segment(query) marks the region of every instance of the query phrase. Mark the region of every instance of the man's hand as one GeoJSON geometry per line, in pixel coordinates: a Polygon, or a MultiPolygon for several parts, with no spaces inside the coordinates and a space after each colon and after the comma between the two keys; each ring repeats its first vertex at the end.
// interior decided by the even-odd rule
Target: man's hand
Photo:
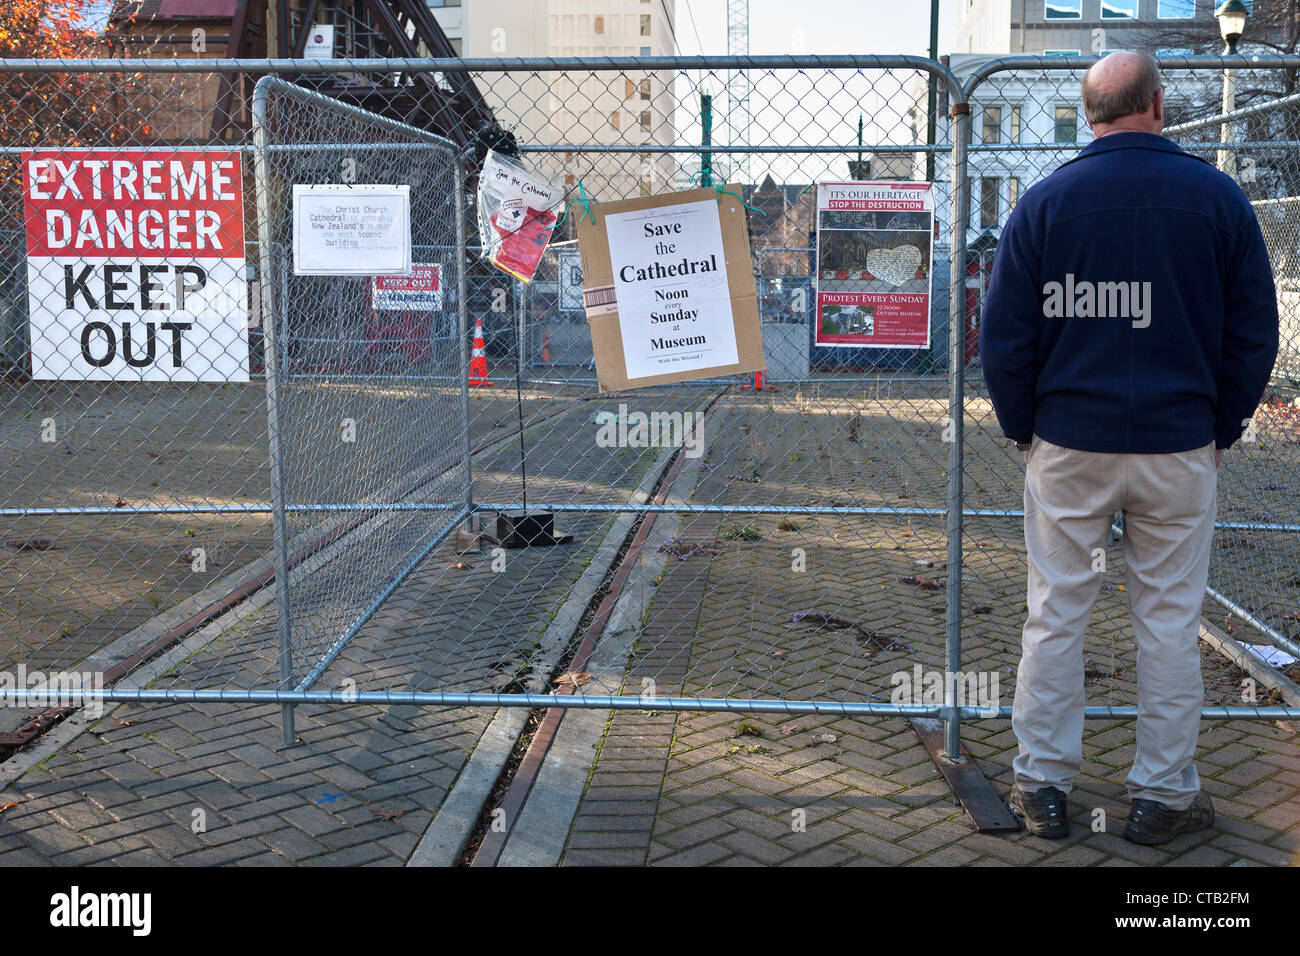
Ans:
{"type": "Polygon", "coordinates": [[[1220,466],[1224,453],[1224,449],[1216,448],[1215,451],[1215,461],[1216,471],[1220,466]]]}
{"type": "Polygon", "coordinates": [[[1025,463],[1028,464],[1030,456],[1030,450],[1026,448],[1023,453],[1025,463]]]}

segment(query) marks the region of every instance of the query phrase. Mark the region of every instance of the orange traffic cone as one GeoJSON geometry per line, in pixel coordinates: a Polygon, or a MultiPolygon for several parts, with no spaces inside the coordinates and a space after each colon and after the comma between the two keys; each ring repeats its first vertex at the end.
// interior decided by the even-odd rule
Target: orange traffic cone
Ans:
{"type": "Polygon", "coordinates": [[[767,390],[775,390],[774,386],[764,384],[764,371],[756,371],[754,374],[754,381],[752,385],[746,384],[739,387],[742,389],[748,389],[752,388],[756,391],[767,390]]]}
{"type": "Polygon", "coordinates": [[[493,384],[487,377],[488,373],[486,360],[481,317],[476,317],[471,359],[468,372],[468,386],[473,387],[487,387],[493,384]]]}

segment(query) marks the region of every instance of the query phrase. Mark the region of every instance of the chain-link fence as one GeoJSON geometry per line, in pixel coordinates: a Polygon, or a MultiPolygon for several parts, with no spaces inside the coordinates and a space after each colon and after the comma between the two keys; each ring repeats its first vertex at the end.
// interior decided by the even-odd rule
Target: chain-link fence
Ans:
{"type": "MultiPolygon", "coordinates": [[[[1225,456],[1218,480],[1218,516],[1204,621],[1256,649],[1262,657],[1286,666],[1296,655],[1297,549],[1294,475],[1299,451],[1294,363],[1300,337],[1289,275],[1294,269],[1296,223],[1291,219],[1300,167],[1295,158],[1296,98],[1283,95],[1294,83],[1295,63],[1253,64],[1249,69],[1189,68],[1186,58],[1161,58],[1167,137],[1236,178],[1256,209],[1274,267],[1281,321],[1281,343],[1272,383],[1243,439],[1225,456]]],[[[1082,78],[1091,58],[1016,58],[1000,61],[953,57],[952,67],[962,77],[971,112],[972,142],[967,170],[971,186],[969,274],[975,286],[969,312],[973,325],[978,319],[999,233],[1021,193],[1073,157],[1092,138],[1081,109],[1082,78]]],[[[1128,611],[1122,568],[1122,522],[1118,518],[1105,561],[1110,565],[1090,624],[1086,666],[1090,697],[1108,700],[1136,700],[1136,655],[1127,631],[1128,611]]],[[[1007,455],[982,382],[975,380],[967,390],[968,434],[966,464],[968,502],[1019,512],[1020,489],[999,466],[1007,455]]],[[[1242,674],[1223,674],[1207,666],[1207,701],[1232,699],[1242,674]]],[[[967,661],[1002,660],[994,643],[967,629],[963,648],[967,661]]],[[[994,586],[1002,575],[1023,581],[1027,566],[1022,553],[988,574],[994,586]]]]}
{"type": "Polygon", "coordinates": [[[261,300],[266,336],[266,387],[276,534],[280,688],[308,690],[408,574],[469,515],[469,441],[466,381],[459,378],[465,329],[456,319],[463,283],[464,243],[460,157],[452,142],[272,77],[264,77],[256,87],[253,104],[260,275],[270,277],[261,300]],[[313,214],[326,220],[326,242],[359,242],[331,222],[340,203],[367,208],[369,184],[408,188],[411,243],[437,261],[414,264],[422,287],[363,276],[300,274],[293,256],[308,214],[295,205],[294,185],[342,180],[333,205],[313,214]],[[329,542],[331,557],[290,566],[290,554],[318,551],[329,542]]]}
{"type": "MultiPolygon", "coordinates": [[[[912,57],[266,63],[0,64],[0,94],[20,100],[32,121],[2,133],[0,298],[6,378],[2,394],[5,639],[0,665],[99,670],[118,699],[201,699],[767,710],[947,716],[952,750],[960,716],[1007,714],[1024,604],[1019,455],[1002,439],[978,374],[978,314],[1000,227],[1020,194],[1075,152],[1082,138],[1079,58],[943,65],[912,57]],[[570,210],[528,285],[485,267],[470,203],[482,153],[456,119],[453,94],[422,130],[402,121],[410,99],[471,82],[535,171],[594,203],[735,181],[745,201],[768,373],[601,394],[597,387],[570,210]],[[817,336],[817,251],[819,181],[934,181],[926,346],[852,349],[817,336]],[[410,186],[413,258],[424,293],[405,299],[379,278],[300,274],[294,265],[293,186],[410,186]],[[562,544],[507,548],[501,517],[543,510],[562,544]],[[749,103],[744,139],[712,111],[743,80],[749,103]],[[74,117],[71,101],[102,90],[105,113],[74,117]],[[480,327],[487,374],[466,376],[480,327]],[[925,141],[933,85],[937,135],[925,141]]],[[[1229,456],[1220,479],[1220,523],[1206,617],[1238,637],[1292,647],[1296,581],[1294,316],[1291,136],[1279,127],[1228,145],[1173,131],[1190,150],[1234,153],[1264,187],[1250,193],[1272,243],[1287,342],[1253,442],[1229,456]]],[[[1118,550],[1091,625],[1087,666],[1092,716],[1132,717],[1137,693],[1118,550]]],[[[1187,102],[1182,122],[1215,118],[1222,63],[1204,58],[1168,76],[1187,102]]],[[[1239,672],[1211,660],[1207,714],[1281,717],[1282,708],[1240,707],[1239,672]]],[[[1262,85],[1300,66],[1282,58],[1251,67],[1262,85]]]]}

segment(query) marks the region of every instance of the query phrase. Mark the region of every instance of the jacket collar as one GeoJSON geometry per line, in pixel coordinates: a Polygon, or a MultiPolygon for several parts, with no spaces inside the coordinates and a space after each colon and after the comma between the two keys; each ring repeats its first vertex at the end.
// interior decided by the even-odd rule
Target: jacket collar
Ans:
{"type": "Polygon", "coordinates": [[[1154,150],[1199,159],[1183,150],[1175,143],[1161,135],[1135,131],[1124,131],[1109,134],[1094,140],[1081,149],[1077,155],[1063,165],[1106,152],[1130,148],[1154,150]]]}

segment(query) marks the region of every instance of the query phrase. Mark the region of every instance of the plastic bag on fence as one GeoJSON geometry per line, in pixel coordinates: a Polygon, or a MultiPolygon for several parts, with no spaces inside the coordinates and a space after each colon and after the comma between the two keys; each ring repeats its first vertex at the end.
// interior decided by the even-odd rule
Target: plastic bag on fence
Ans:
{"type": "Polygon", "coordinates": [[[489,149],[479,178],[477,198],[480,234],[484,255],[493,265],[525,282],[530,282],[557,222],[555,211],[563,199],[562,189],[529,172],[517,161],[489,149]]]}

